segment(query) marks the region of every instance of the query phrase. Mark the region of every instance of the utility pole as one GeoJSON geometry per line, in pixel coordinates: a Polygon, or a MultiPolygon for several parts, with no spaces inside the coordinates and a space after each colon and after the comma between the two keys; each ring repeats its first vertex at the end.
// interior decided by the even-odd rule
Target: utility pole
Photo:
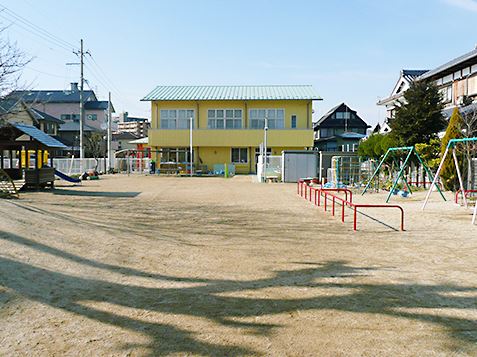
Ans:
{"type": "Polygon", "coordinates": [[[84,63],[84,57],[85,53],[83,49],[83,38],[80,41],[80,51],[72,51],[80,57],[80,91],[79,95],[80,107],[79,135],[80,155],[80,171],[83,172],[84,147],[84,105],[83,101],[84,79],[84,69],[83,71],[84,63]]]}
{"type": "Polygon", "coordinates": [[[111,146],[112,123],[112,119],[111,98],[111,92],[109,92],[108,103],[108,116],[107,137],[107,172],[110,172],[111,168],[112,157],[111,146]]]}
{"type": "Polygon", "coordinates": [[[83,101],[84,79],[84,74],[83,70],[84,62],[83,43],[83,39],[81,39],[80,44],[80,94],[79,98],[80,102],[80,171],[83,171],[84,147],[84,107],[83,101]]]}

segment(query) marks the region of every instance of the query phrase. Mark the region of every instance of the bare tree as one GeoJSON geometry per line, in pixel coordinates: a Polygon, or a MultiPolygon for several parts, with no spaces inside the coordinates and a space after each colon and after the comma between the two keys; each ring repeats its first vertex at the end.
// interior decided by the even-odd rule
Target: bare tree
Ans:
{"type": "MultiPolygon", "coordinates": [[[[18,48],[17,44],[8,40],[5,35],[6,26],[5,27],[0,28],[0,99],[2,99],[9,95],[13,91],[19,89],[19,82],[23,69],[32,59],[26,56],[26,54],[18,48]]],[[[5,119],[5,117],[0,116],[0,125],[2,125],[5,119]]]]}
{"type": "Polygon", "coordinates": [[[104,153],[104,140],[102,134],[97,132],[95,132],[90,135],[86,135],[85,152],[87,157],[93,157],[96,161],[95,170],[97,171],[99,163],[99,157],[101,157],[104,153]]]}

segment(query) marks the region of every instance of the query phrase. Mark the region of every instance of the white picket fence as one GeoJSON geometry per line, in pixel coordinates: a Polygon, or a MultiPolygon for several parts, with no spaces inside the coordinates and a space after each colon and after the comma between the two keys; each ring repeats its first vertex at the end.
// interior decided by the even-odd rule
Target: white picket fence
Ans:
{"type": "MultiPolygon", "coordinates": [[[[100,172],[106,172],[107,158],[101,158],[97,159],[91,158],[84,158],[81,166],[81,159],[77,158],[53,158],[53,166],[59,171],[69,175],[77,175],[89,170],[93,170],[94,169],[100,172]]],[[[150,164],[151,159],[147,158],[140,159],[134,158],[118,158],[113,160],[113,168],[118,172],[132,174],[140,173],[140,174],[149,172],[150,164]]],[[[12,167],[10,167],[10,159],[4,159],[4,168],[18,168],[19,163],[19,159],[12,159],[12,167]]],[[[33,158],[30,163],[30,167],[35,167],[35,161],[33,158]]]]}
{"type": "MultiPolygon", "coordinates": [[[[140,173],[140,174],[149,172],[150,162],[150,158],[137,159],[139,158],[117,158],[113,160],[113,168],[118,172],[132,174],[140,173]]],[[[73,159],[54,159],[53,162],[55,168],[59,171],[69,174],[80,174],[80,159],[77,158],[73,159]]],[[[87,159],[83,159],[82,171],[84,172],[90,170],[95,169],[100,172],[106,172],[107,159],[103,158],[99,158],[98,160],[89,158],[87,159]]]]}
{"type": "Polygon", "coordinates": [[[54,158],[53,161],[53,166],[59,171],[64,173],[68,175],[76,174],[80,174],[86,171],[95,169],[98,171],[105,172],[106,159],[102,158],[98,159],[84,158],[81,166],[81,159],[77,158],[72,159],[66,158],[54,158]]]}

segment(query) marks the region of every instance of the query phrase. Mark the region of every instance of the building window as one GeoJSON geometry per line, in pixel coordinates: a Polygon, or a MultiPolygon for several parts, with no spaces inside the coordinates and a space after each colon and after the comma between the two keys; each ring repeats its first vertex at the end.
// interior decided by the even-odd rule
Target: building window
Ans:
{"type": "Polygon", "coordinates": [[[452,86],[448,86],[444,87],[439,90],[441,94],[443,102],[446,103],[452,102],[452,86]]]}
{"type": "Polygon", "coordinates": [[[448,75],[444,77],[443,77],[442,81],[444,84],[447,83],[452,82],[453,79],[453,75],[451,74],[449,75],[448,75]]]}
{"type": "Polygon", "coordinates": [[[324,128],[320,129],[320,138],[324,138],[333,136],[335,133],[335,132],[334,128],[324,128]]]}
{"type": "Polygon", "coordinates": [[[265,125],[265,118],[269,119],[268,120],[268,129],[280,129],[284,128],[284,109],[250,109],[250,128],[255,129],[263,129],[265,125]]]}
{"type": "Polygon", "coordinates": [[[242,129],[242,109],[208,109],[208,129],[242,129]]]}
{"type": "Polygon", "coordinates": [[[366,130],[365,128],[360,128],[354,127],[353,129],[353,127],[349,129],[349,131],[361,134],[365,134],[366,130]]]}
{"type": "Polygon", "coordinates": [[[47,135],[48,134],[54,135],[55,133],[55,124],[53,123],[45,122],[44,125],[44,131],[47,135]]]}
{"type": "Polygon", "coordinates": [[[349,112],[336,112],[335,114],[335,118],[338,119],[350,119],[351,117],[351,113],[349,112]]]}
{"type": "Polygon", "coordinates": [[[63,120],[70,120],[79,121],[80,119],[80,114],[61,114],[60,119],[63,120]]]}
{"type": "Polygon", "coordinates": [[[170,110],[160,110],[160,129],[190,129],[190,118],[192,118],[192,124],[194,127],[194,110],[178,109],[174,109],[170,110]]]}
{"type": "Polygon", "coordinates": [[[292,115],[291,118],[291,128],[296,128],[297,126],[297,117],[296,115],[292,115]]]}
{"type": "Polygon", "coordinates": [[[162,148],[161,161],[162,162],[187,163],[191,162],[190,161],[190,148],[162,148]]]}
{"type": "Polygon", "coordinates": [[[232,148],[231,151],[231,155],[232,163],[247,163],[248,161],[248,149],[246,148],[232,148]]]}

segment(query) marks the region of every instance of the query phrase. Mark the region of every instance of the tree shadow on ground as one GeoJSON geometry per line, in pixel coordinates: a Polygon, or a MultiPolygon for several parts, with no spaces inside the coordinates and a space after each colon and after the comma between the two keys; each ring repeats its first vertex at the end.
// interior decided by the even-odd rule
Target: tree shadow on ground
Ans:
{"type": "MultiPolygon", "coordinates": [[[[26,298],[101,322],[147,335],[152,341],[146,346],[152,356],[176,353],[212,355],[243,355],[264,353],[243,346],[233,345],[228,346],[200,340],[191,332],[168,323],[148,322],[86,306],[81,302],[106,303],[116,306],[166,314],[198,317],[222,326],[257,335],[267,335],[279,325],[244,321],[242,319],[301,311],[332,310],[363,314],[378,314],[436,324],[444,328],[453,339],[454,345],[448,348],[456,350],[477,342],[477,321],[471,318],[444,316],[425,310],[447,308],[463,310],[476,308],[476,297],[464,295],[477,293],[477,288],[451,285],[399,284],[371,284],[361,283],[363,276],[375,269],[367,267],[354,267],[343,261],[331,261],[322,263],[304,262],[305,269],[276,271],[271,277],[242,281],[222,279],[197,279],[146,273],[140,270],[102,263],[75,255],[10,233],[0,232],[0,239],[29,247],[54,257],[65,259],[71,262],[128,276],[146,277],[167,281],[201,283],[197,286],[178,288],[162,288],[131,285],[69,275],[63,272],[41,268],[6,257],[0,257],[0,271],[9,273],[0,275],[0,285],[26,298]],[[267,298],[259,290],[269,288],[294,288],[347,289],[347,294],[331,293],[294,299],[267,298]],[[255,297],[235,296],[246,291],[253,291],[255,297]]],[[[123,345],[126,350],[139,346],[123,345]]]]}

